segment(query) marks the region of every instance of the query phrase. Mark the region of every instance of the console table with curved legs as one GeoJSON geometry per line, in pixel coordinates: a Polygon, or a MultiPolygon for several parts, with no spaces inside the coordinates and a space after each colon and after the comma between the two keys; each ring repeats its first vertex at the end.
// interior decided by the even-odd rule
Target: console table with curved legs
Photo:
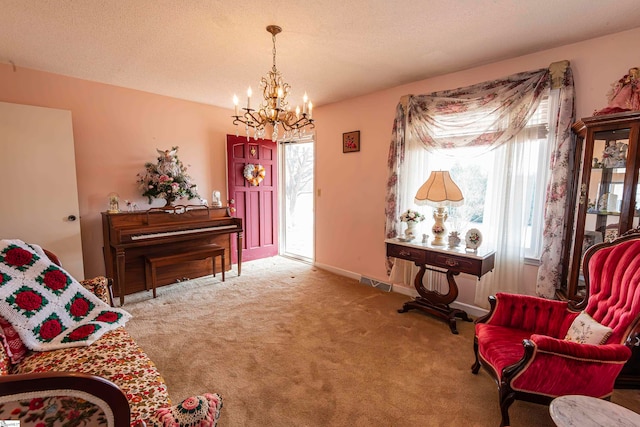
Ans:
{"type": "Polygon", "coordinates": [[[410,242],[403,242],[397,239],[385,239],[387,256],[398,258],[414,262],[420,269],[414,281],[414,285],[419,296],[412,300],[405,303],[398,312],[402,313],[412,309],[417,309],[447,320],[452,333],[458,334],[456,322],[457,317],[467,321],[472,321],[464,310],[450,307],[458,295],[458,288],[454,277],[462,273],[474,275],[479,278],[494,268],[495,258],[495,251],[481,248],[473,252],[468,252],[463,248],[449,248],[445,246],[433,246],[428,243],[410,242]],[[439,272],[445,274],[449,288],[447,293],[443,294],[426,288],[423,283],[423,279],[427,270],[439,272]]]}

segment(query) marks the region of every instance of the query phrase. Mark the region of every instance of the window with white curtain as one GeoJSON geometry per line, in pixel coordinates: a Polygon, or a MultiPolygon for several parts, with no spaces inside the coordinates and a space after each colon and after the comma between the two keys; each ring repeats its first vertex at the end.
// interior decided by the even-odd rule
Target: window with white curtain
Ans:
{"type": "MultiPolygon", "coordinates": [[[[512,247],[520,260],[539,260],[542,248],[543,214],[545,195],[549,172],[550,151],[547,136],[554,133],[551,128],[555,125],[550,111],[556,111],[558,91],[550,91],[549,95],[544,97],[525,127],[512,141],[483,154],[477,155],[472,148],[456,148],[442,149],[436,152],[424,150],[421,146],[413,146],[410,153],[413,172],[408,173],[415,179],[409,184],[417,189],[428,177],[432,170],[448,170],[464,194],[464,205],[449,210],[448,231],[458,231],[463,235],[470,228],[479,228],[483,234],[485,244],[500,246],[495,239],[512,240],[506,244],[512,247]],[[498,223],[507,228],[497,236],[498,223]]],[[[473,135],[473,126],[460,129],[453,126],[440,131],[441,135],[450,138],[473,135]]],[[[427,218],[432,218],[429,208],[420,207],[427,218]]],[[[486,131],[486,127],[478,123],[478,128],[486,131]]],[[[431,225],[427,219],[427,228],[431,225]]]]}
{"type": "MultiPolygon", "coordinates": [[[[464,235],[469,228],[479,228],[483,233],[483,248],[496,251],[494,274],[485,274],[477,284],[474,304],[487,307],[487,296],[501,291],[552,297],[564,274],[563,260],[566,238],[566,218],[570,202],[567,197],[570,188],[573,163],[571,126],[575,121],[575,90],[569,61],[555,61],[547,68],[522,72],[461,88],[440,91],[422,95],[407,95],[401,98],[396,110],[387,164],[388,176],[385,200],[385,236],[393,239],[404,231],[398,218],[404,210],[415,207],[415,194],[433,170],[448,169],[465,194],[465,205],[451,210],[447,228],[459,231],[464,235]],[[527,259],[539,259],[536,278],[524,264],[527,259]]],[[[412,283],[406,272],[407,268],[393,258],[386,258],[387,270],[393,283],[412,283]]],[[[431,234],[431,210],[422,206],[418,208],[430,219],[420,224],[418,233],[431,234]]]]}

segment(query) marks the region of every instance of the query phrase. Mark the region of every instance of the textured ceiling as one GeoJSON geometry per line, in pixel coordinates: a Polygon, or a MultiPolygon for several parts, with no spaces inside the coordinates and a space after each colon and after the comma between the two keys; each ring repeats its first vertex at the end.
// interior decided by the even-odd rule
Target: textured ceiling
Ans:
{"type": "Polygon", "coordinates": [[[277,66],[292,89],[293,105],[306,91],[317,106],[430,77],[638,27],[640,23],[638,0],[595,1],[587,0],[325,0],[316,2],[292,0],[246,0],[242,2],[215,0],[0,0],[0,61],[24,67],[230,108],[233,94],[243,95],[250,84],[257,93],[260,78],[270,70],[272,58],[271,36],[264,28],[272,23],[284,29],[277,37],[277,66]]]}

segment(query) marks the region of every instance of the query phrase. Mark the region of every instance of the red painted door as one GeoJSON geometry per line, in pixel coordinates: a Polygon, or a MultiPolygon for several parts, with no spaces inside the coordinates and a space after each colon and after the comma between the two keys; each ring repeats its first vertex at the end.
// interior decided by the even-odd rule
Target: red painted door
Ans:
{"type": "Polygon", "coordinates": [[[237,137],[233,135],[227,135],[228,189],[229,198],[234,200],[235,216],[243,219],[244,232],[242,260],[246,261],[278,255],[278,220],[277,143],[268,140],[260,139],[256,140],[252,138],[248,141],[246,137],[237,137]],[[264,169],[264,176],[258,184],[256,179],[253,184],[244,177],[244,172],[247,165],[254,165],[254,175],[257,175],[261,165],[264,169]]]}

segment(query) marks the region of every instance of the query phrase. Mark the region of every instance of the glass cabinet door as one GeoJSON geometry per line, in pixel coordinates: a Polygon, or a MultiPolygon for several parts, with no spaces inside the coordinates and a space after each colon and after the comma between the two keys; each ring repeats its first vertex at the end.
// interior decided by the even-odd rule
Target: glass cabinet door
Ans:
{"type": "Polygon", "coordinates": [[[640,198],[640,187],[638,183],[638,175],[640,171],[640,156],[638,144],[640,129],[640,112],[635,112],[585,118],[574,124],[573,129],[577,136],[576,153],[574,179],[575,190],[569,193],[576,197],[567,225],[569,241],[565,252],[566,260],[566,283],[562,283],[559,292],[559,297],[580,300],[585,294],[585,283],[582,268],[582,259],[587,249],[597,243],[610,242],[625,232],[640,225],[640,215],[638,202],[640,198]]]}
{"type": "Polygon", "coordinates": [[[594,136],[593,155],[591,162],[591,175],[588,186],[587,212],[584,230],[585,236],[589,235],[589,241],[585,240],[585,243],[590,245],[604,241],[610,242],[616,238],[620,231],[620,216],[624,199],[624,186],[626,179],[626,164],[629,138],[629,128],[624,130],[596,132],[594,136]]]}
{"type": "MultiPolygon", "coordinates": [[[[582,176],[581,197],[578,213],[578,217],[583,219],[582,233],[577,232],[575,237],[582,240],[574,242],[574,251],[573,256],[582,259],[587,249],[597,243],[613,241],[620,233],[620,215],[623,203],[625,178],[627,170],[626,164],[629,140],[629,129],[595,132],[591,149],[585,149],[585,156],[590,154],[589,158],[584,157],[584,167],[582,176]]],[[[579,271],[571,271],[569,276],[573,276],[574,284],[573,294],[579,297],[583,296],[585,286],[581,261],[571,266],[579,271]]]]}

